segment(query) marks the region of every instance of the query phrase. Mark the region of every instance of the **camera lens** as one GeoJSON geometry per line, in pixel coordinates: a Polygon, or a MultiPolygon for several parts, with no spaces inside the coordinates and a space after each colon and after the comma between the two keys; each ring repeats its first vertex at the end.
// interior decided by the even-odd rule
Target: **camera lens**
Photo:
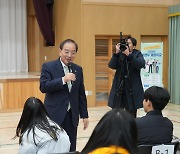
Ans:
{"type": "Polygon", "coordinates": [[[122,52],[126,50],[127,49],[126,45],[122,44],[120,45],[120,49],[122,52]]]}

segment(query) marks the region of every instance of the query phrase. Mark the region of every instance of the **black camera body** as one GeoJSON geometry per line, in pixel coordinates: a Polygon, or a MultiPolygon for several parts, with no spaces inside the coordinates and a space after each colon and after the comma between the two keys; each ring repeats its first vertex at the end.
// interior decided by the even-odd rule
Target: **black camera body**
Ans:
{"type": "Polygon", "coordinates": [[[123,52],[127,49],[128,43],[127,45],[126,39],[123,39],[120,43],[120,51],[123,52]]]}
{"type": "Polygon", "coordinates": [[[127,39],[123,39],[122,36],[122,32],[120,32],[120,47],[119,48],[121,52],[123,52],[127,49],[128,43],[127,44],[127,39]]]}

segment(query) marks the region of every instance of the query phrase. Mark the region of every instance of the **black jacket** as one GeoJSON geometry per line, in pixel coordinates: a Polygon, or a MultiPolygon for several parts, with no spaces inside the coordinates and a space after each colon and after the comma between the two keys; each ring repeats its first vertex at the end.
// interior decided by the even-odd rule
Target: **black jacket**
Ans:
{"type": "MultiPolygon", "coordinates": [[[[140,74],[140,72],[141,68],[145,67],[145,61],[143,56],[141,52],[135,49],[134,49],[131,55],[127,57],[127,62],[129,74],[131,86],[132,86],[131,88],[133,91],[133,95],[134,99],[135,109],[141,108],[142,106],[143,98],[144,93],[141,79],[140,74]]],[[[122,69],[127,66],[125,65],[121,68],[122,66],[119,66],[119,56],[118,54],[114,54],[111,59],[108,65],[111,69],[116,69],[116,71],[113,82],[109,97],[108,104],[111,108],[116,108],[113,103],[114,103],[115,95],[117,88],[118,87],[116,87],[119,81],[119,77],[122,72],[122,69]]],[[[132,101],[128,101],[129,96],[129,92],[126,91],[127,98],[127,102],[125,103],[128,103],[129,108],[132,112],[133,108],[132,101]]],[[[123,72],[123,73],[127,74],[127,71],[123,72]]],[[[125,84],[127,84],[126,82],[125,84]]]]}
{"type": "Polygon", "coordinates": [[[139,118],[136,119],[137,128],[138,132],[138,144],[140,145],[144,144],[148,145],[161,144],[170,143],[172,139],[173,131],[173,125],[171,121],[167,118],[162,116],[162,113],[159,111],[151,111],[147,113],[146,116],[139,118]]]}

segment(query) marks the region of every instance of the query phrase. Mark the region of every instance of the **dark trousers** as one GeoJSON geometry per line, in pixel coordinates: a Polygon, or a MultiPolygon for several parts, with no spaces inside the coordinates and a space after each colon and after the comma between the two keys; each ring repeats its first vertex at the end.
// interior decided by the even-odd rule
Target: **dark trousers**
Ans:
{"type": "Polygon", "coordinates": [[[77,127],[74,127],[72,123],[72,117],[71,108],[68,112],[67,110],[66,116],[61,126],[63,127],[63,128],[67,133],[69,137],[71,143],[70,150],[71,151],[76,151],[76,145],[77,131],[77,127]]]}
{"type": "Polygon", "coordinates": [[[131,103],[134,103],[133,100],[133,98],[130,98],[134,96],[129,97],[125,94],[127,93],[123,93],[122,98],[122,106],[123,104],[122,108],[123,108],[127,111],[135,118],[136,118],[137,114],[137,109],[135,109],[135,104],[133,104],[131,103]],[[131,104],[131,108],[130,106],[129,108],[130,105],[131,104]]]}

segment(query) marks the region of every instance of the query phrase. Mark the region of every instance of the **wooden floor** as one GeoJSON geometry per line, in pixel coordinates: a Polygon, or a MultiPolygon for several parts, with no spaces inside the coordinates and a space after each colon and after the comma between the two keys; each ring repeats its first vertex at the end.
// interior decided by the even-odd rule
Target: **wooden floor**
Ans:
{"type": "MultiPolygon", "coordinates": [[[[14,112],[16,111],[5,113],[7,112],[0,113],[0,154],[17,154],[18,152],[18,139],[12,140],[15,134],[15,130],[18,123],[19,119],[21,115],[21,111],[22,110],[14,112]]],[[[92,131],[99,120],[106,112],[110,110],[110,108],[106,107],[92,107],[94,108],[89,108],[90,124],[87,130],[83,130],[83,129],[82,121],[81,120],[78,128],[77,149],[79,151],[81,151],[82,147],[83,148],[92,132],[92,131]]],[[[164,110],[163,112],[164,116],[168,117],[173,123],[174,125],[174,135],[180,138],[180,105],[168,104],[168,105],[164,110]]],[[[141,110],[138,110],[138,117],[145,115],[143,109],[139,109],[141,110]]]]}

